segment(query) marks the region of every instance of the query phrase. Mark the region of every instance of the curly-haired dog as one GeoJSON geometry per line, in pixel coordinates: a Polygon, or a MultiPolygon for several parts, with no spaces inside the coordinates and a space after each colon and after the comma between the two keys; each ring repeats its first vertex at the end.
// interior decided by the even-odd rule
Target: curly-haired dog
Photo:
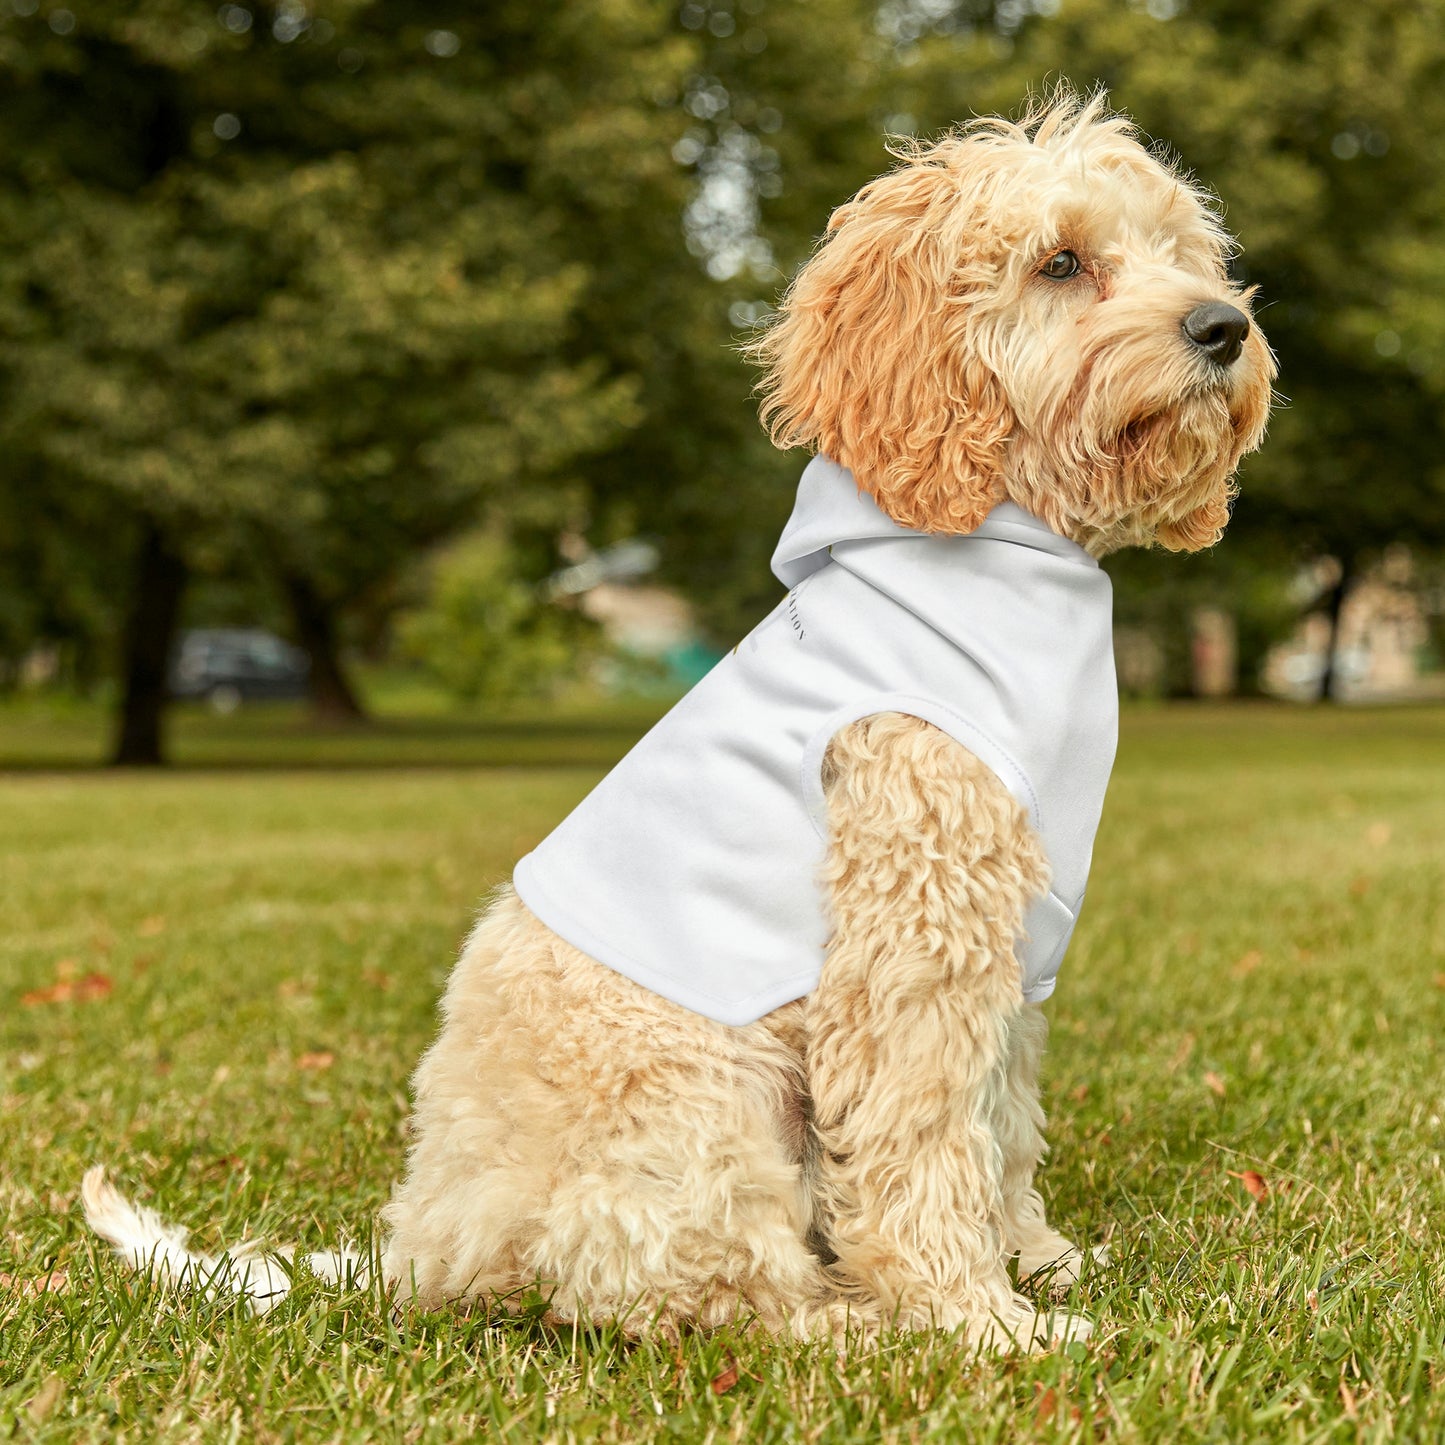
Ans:
{"type": "MultiPolygon", "coordinates": [[[[386,1211],[385,1275],[422,1303],[511,1295],[542,1282],[557,1318],[608,1317],[666,1332],[749,1317],[770,1330],[837,1337],[850,1328],[961,1326],[980,1344],[1037,1343],[1087,1332],[1083,1320],[1043,1317],[1012,1288],[1007,1266],[1075,1274],[1079,1253],[1048,1225],[1033,1179],[1044,1148],[1037,1082],[1048,993],[1080,901],[1115,738],[1108,585],[1095,559],[1125,544],[1205,548],[1226,526],[1234,467],[1264,431],[1274,363],[1225,267],[1230,244],[1208,200],[1103,105],[1061,93],[1018,123],[981,119],[931,145],[918,145],[838,211],[753,351],[765,368],[764,416],[778,445],[816,450],[774,567],[793,590],[775,612],[522,865],[476,926],[446,991],[442,1032],[418,1068],[409,1170],[386,1211]]],[[[135,1258],[167,1240],[92,1173],[86,1191],[93,1224],[135,1258]]]]}

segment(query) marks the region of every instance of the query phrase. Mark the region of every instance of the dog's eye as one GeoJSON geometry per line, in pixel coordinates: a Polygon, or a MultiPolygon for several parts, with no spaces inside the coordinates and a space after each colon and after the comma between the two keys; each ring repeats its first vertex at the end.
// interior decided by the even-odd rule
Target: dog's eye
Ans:
{"type": "Polygon", "coordinates": [[[1072,278],[1082,269],[1077,255],[1069,250],[1061,250],[1049,257],[1040,268],[1040,273],[1050,279],[1061,280],[1072,278]]]}

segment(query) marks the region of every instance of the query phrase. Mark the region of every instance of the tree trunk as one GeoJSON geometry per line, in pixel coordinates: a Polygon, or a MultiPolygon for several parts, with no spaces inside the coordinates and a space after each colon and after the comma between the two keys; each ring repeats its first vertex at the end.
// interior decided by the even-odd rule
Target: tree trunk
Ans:
{"type": "Polygon", "coordinates": [[[346,674],[340,659],[333,610],[304,575],[286,573],[284,580],[298,643],[310,656],[309,693],[313,715],[318,721],[333,725],[366,721],[366,714],[346,674]]]}
{"type": "Polygon", "coordinates": [[[162,725],[167,695],[167,672],[187,576],[186,565],[154,522],[147,521],[138,551],[132,597],[123,637],[123,694],[118,732],[111,760],[114,766],[157,766],[163,764],[162,725]]]}
{"type": "Polygon", "coordinates": [[[1337,659],[1340,638],[1340,624],[1344,602],[1354,579],[1355,567],[1354,557],[1346,555],[1339,558],[1340,574],[1330,592],[1327,604],[1329,630],[1318,702],[1334,701],[1338,684],[1337,659]]]}

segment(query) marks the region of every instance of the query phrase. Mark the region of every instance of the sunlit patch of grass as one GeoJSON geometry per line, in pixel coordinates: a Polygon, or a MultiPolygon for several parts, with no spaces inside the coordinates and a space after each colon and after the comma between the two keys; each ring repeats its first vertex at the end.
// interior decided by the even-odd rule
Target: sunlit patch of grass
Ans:
{"type": "MultiPolygon", "coordinates": [[[[1315,1441],[1445,1439],[1445,1090],[1445,713],[1220,708],[1129,713],[1087,904],[1055,1002],[1046,1091],[1054,1148],[1044,1187],[1065,1232],[1113,1247],[1075,1294],[1099,1328],[1090,1344],[1042,1358],[976,1361],[956,1339],[910,1337],[840,1362],[830,1349],[759,1341],[740,1329],[671,1346],[626,1344],[613,1329],[555,1333],[533,1318],[491,1319],[482,1311],[394,1315],[372,1290],[333,1290],[303,1275],[290,1299],[262,1320],[230,1304],[171,1296],[128,1274],[84,1236],[74,1208],[81,1171],[105,1159],[135,1196],[192,1226],[202,1248],[254,1234],[320,1248],[347,1234],[364,1246],[404,1154],[405,1077],[432,1031],[435,997],[479,899],[627,744],[629,727],[591,734],[595,755],[537,758],[535,740],[490,738],[492,767],[430,767],[422,728],[398,766],[314,771],[196,771],[159,778],[46,773],[0,779],[0,1436],[46,1440],[923,1440],[1315,1441]]],[[[293,762],[291,741],[249,742],[261,762],[293,762]]]]}

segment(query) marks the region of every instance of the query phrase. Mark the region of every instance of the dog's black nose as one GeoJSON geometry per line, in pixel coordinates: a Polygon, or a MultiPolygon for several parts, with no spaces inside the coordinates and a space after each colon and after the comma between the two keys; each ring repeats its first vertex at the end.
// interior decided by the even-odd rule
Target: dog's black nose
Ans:
{"type": "Polygon", "coordinates": [[[1217,364],[1225,367],[1231,364],[1241,355],[1243,343],[1250,331],[1250,320],[1235,307],[1219,302],[1210,302],[1198,306],[1185,317],[1182,325],[1187,338],[1217,364]]]}

